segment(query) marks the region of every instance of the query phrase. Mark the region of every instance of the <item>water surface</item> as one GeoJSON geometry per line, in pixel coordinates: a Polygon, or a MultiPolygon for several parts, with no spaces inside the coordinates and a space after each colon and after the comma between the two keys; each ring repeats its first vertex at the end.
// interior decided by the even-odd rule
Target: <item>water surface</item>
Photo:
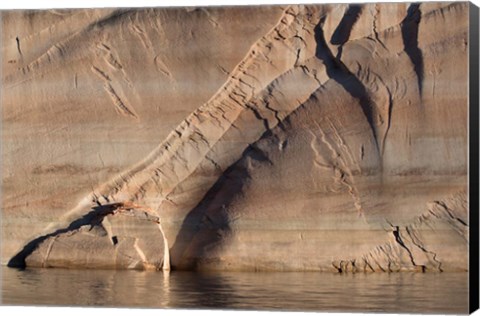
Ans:
{"type": "Polygon", "coordinates": [[[468,309],[468,273],[394,273],[348,274],[276,272],[265,272],[246,273],[242,272],[218,273],[172,272],[168,277],[161,272],[97,270],[35,269],[21,270],[2,268],[2,304],[11,305],[64,305],[167,308],[188,308],[192,309],[207,308],[257,310],[373,312],[446,313],[466,314],[468,309]]]}

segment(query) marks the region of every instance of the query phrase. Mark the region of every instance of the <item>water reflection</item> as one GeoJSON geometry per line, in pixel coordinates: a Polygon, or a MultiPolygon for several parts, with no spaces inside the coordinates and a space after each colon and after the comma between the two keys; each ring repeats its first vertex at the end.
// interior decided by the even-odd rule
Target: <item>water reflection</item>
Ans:
{"type": "Polygon", "coordinates": [[[207,273],[173,272],[166,274],[160,272],[42,269],[29,269],[22,271],[3,267],[2,276],[2,303],[12,305],[68,305],[178,308],[205,308],[279,310],[347,311],[430,313],[467,313],[468,295],[468,273],[441,273],[345,274],[311,273],[207,273]]]}

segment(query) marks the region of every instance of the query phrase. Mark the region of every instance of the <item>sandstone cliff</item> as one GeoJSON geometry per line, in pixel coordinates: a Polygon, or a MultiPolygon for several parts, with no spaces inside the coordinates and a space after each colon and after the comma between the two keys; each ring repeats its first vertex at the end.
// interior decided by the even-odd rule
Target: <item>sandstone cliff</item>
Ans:
{"type": "Polygon", "coordinates": [[[290,270],[341,271],[434,271],[467,270],[468,242],[467,155],[468,71],[468,3],[454,3],[272,6],[262,7],[21,11],[2,12],[2,157],[2,264],[21,266],[156,269],[290,270]]]}

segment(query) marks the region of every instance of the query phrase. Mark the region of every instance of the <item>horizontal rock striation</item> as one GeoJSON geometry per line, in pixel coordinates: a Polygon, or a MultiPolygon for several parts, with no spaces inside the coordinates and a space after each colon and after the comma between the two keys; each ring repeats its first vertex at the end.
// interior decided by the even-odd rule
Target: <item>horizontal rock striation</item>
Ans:
{"type": "Polygon", "coordinates": [[[3,13],[4,121],[3,210],[3,262],[11,266],[153,269],[190,269],[316,271],[464,271],[468,269],[467,128],[468,3],[427,3],[423,4],[301,5],[246,8],[203,8],[3,13]]]}

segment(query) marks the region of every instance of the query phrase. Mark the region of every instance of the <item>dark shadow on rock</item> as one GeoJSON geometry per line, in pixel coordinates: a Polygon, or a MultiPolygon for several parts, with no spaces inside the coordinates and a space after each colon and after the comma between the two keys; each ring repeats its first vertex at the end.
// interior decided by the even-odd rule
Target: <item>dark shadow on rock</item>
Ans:
{"type": "Polygon", "coordinates": [[[363,6],[356,4],[351,4],[348,8],[339,24],[335,30],[333,34],[330,43],[336,45],[342,45],[346,43],[350,37],[351,32],[354,26],[361,14],[363,9],[363,6]]]}
{"type": "Polygon", "coordinates": [[[418,40],[419,24],[421,20],[421,12],[419,6],[421,5],[413,3],[408,7],[407,15],[401,24],[401,30],[404,47],[406,53],[410,59],[413,65],[417,78],[419,94],[422,95],[423,86],[424,68],[423,58],[422,53],[418,45],[418,40]]]}
{"type": "Polygon", "coordinates": [[[375,119],[376,113],[375,106],[369,96],[366,88],[358,78],[345,66],[341,60],[333,55],[326,42],[322,27],[325,21],[325,17],[323,17],[314,29],[316,44],[317,44],[315,56],[322,61],[326,68],[327,75],[333,80],[342,86],[353,98],[358,100],[364,114],[371,128],[375,141],[378,153],[380,154],[379,142],[376,128],[375,119]]]}
{"type": "MultiPolygon", "coordinates": [[[[197,268],[200,263],[209,263],[205,249],[214,249],[230,231],[232,219],[227,210],[236,197],[244,191],[244,186],[248,184],[250,178],[249,161],[272,164],[267,154],[253,144],[245,150],[240,158],[226,170],[195,207],[188,213],[183,222],[175,241],[170,250],[172,261],[172,269],[189,270],[197,268]]],[[[325,17],[322,17],[314,29],[316,44],[315,56],[324,63],[328,77],[340,85],[352,98],[357,100],[370,127],[378,155],[380,172],[382,168],[380,141],[376,124],[378,113],[376,106],[372,100],[366,87],[348,68],[341,60],[339,56],[334,56],[328,45],[322,28],[325,22],[325,17]]],[[[331,43],[337,45],[342,45],[348,42],[352,29],[363,9],[361,6],[350,6],[342,20],[332,36],[331,43]]],[[[255,144],[268,137],[276,137],[269,129],[255,144]]],[[[281,123],[278,127],[289,122],[290,114],[281,123]]],[[[263,118],[251,108],[258,119],[263,118]]],[[[268,124],[264,122],[265,126],[268,130],[268,124]]],[[[315,92],[311,97],[315,99],[315,92]]],[[[211,262],[214,266],[217,262],[211,262]]]]}
{"type": "MultiPolygon", "coordinates": [[[[241,194],[244,187],[250,179],[249,170],[251,163],[265,163],[272,164],[267,155],[253,144],[248,146],[237,161],[227,168],[198,204],[188,213],[183,222],[175,241],[170,250],[172,265],[172,269],[183,270],[195,270],[200,262],[207,262],[209,259],[204,256],[206,247],[214,247],[229,232],[231,219],[228,212],[228,207],[233,201],[238,194],[241,194]],[[188,250],[192,250],[191,254],[188,250]]],[[[260,139],[271,135],[270,129],[260,139]]]]}
{"type": "Polygon", "coordinates": [[[50,238],[67,232],[77,230],[83,226],[90,225],[92,229],[95,226],[100,224],[105,216],[114,213],[112,212],[123,204],[119,203],[112,203],[114,204],[100,205],[91,209],[91,211],[80,218],[72,222],[65,228],[59,229],[51,233],[35,238],[24,246],[22,250],[9,260],[7,264],[8,267],[22,268],[26,268],[26,258],[36,250],[42,242],[50,238]]]}
{"type": "MultiPolygon", "coordinates": [[[[215,258],[208,258],[208,251],[215,248],[229,233],[232,219],[228,211],[229,207],[239,194],[241,195],[250,178],[250,167],[252,163],[267,163],[272,164],[267,154],[256,146],[260,140],[270,137],[275,137],[271,130],[267,130],[256,142],[245,150],[237,161],[227,168],[198,204],[191,210],[185,218],[174,242],[170,249],[173,270],[196,270],[201,263],[216,264],[215,258]]],[[[316,55],[325,65],[328,76],[343,87],[345,91],[358,100],[371,128],[376,143],[377,141],[374,120],[375,113],[372,102],[365,87],[347,68],[341,61],[333,56],[326,43],[321,25],[325,22],[323,18],[315,29],[315,37],[317,44],[316,55]]],[[[289,115],[283,121],[288,123],[289,115]]],[[[262,116],[256,115],[259,120],[262,116]]],[[[267,129],[268,124],[264,123],[267,129]]],[[[377,143],[377,153],[379,147],[377,143]]]]}

